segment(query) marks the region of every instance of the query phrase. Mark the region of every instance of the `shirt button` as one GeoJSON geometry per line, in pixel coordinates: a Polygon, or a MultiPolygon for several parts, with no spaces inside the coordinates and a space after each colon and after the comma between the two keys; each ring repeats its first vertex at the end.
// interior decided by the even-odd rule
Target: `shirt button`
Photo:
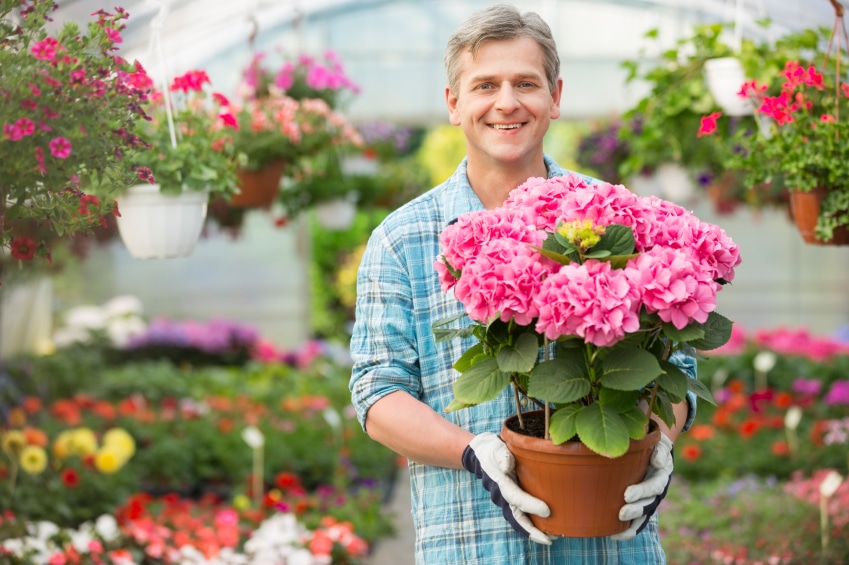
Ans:
{"type": "Polygon", "coordinates": [[[522,397],[520,400],[520,405],[523,407],[527,407],[528,403],[528,399],[526,397],[522,397]]]}

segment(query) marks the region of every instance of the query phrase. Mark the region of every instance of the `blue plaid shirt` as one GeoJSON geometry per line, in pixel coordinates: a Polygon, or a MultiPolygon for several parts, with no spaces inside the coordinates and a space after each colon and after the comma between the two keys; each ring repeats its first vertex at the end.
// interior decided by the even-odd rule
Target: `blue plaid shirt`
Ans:
{"type": "MultiPolygon", "coordinates": [[[[433,321],[462,313],[462,304],[441,288],[433,265],[439,254],[438,236],[447,224],[464,213],[484,209],[467,178],[465,159],[447,181],[396,210],[372,233],[358,274],[356,318],[351,345],[354,364],[350,387],[360,423],[365,427],[366,413],[377,400],[399,389],[422,401],[449,420],[475,434],[488,431],[499,432],[503,421],[515,412],[514,401],[509,390],[493,401],[450,413],[443,411],[453,397],[452,385],[457,375],[451,365],[476,338],[435,343],[431,328],[433,321]]],[[[530,542],[512,529],[481,484],[470,472],[410,463],[413,520],[416,531],[415,557],[417,565],[442,565],[601,564],[610,565],[666,563],[658,537],[656,513],[647,529],[630,542],[619,542],[604,538],[559,538],[549,547],[530,542]]],[[[680,355],[675,361],[695,378],[695,360],[680,355]]],[[[546,155],[549,178],[568,173],[546,155]]],[[[689,427],[695,414],[693,397],[685,428],[689,427]]]]}

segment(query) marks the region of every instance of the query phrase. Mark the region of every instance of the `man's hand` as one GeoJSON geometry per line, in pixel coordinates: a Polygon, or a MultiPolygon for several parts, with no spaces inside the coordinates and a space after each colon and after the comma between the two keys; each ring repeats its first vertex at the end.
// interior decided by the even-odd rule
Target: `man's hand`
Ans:
{"type": "Polygon", "coordinates": [[[497,505],[501,507],[503,515],[515,530],[536,543],[548,545],[552,543],[551,538],[533,526],[528,513],[548,518],[550,511],[548,506],[542,501],[523,491],[516,482],[515,467],[515,460],[504,442],[495,433],[485,432],[475,437],[464,450],[462,461],[464,468],[481,480],[485,489],[490,492],[490,498],[497,505]]]}
{"type": "Polygon", "coordinates": [[[673,443],[662,431],[660,440],[654,449],[649,464],[649,468],[643,481],[627,487],[624,496],[626,504],[620,509],[619,519],[623,521],[631,521],[630,527],[623,532],[610,536],[617,541],[626,541],[632,539],[643,530],[667,493],[673,470],[673,443]]]}

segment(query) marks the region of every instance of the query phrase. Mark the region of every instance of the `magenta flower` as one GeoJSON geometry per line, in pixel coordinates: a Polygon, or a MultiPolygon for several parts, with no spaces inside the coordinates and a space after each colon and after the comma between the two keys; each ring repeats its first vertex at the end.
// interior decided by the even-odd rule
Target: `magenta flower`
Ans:
{"type": "Polygon", "coordinates": [[[31,52],[36,59],[52,61],[55,58],[57,50],[58,42],[55,38],[48,37],[43,40],[36,43],[31,47],[31,52]]]}
{"type": "Polygon", "coordinates": [[[823,385],[822,381],[815,379],[811,379],[797,378],[792,384],[792,390],[799,394],[807,396],[815,396],[821,393],[823,385]]]}
{"type": "Polygon", "coordinates": [[[512,191],[502,207],[506,209],[529,211],[537,229],[551,231],[555,230],[559,217],[560,203],[565,195],[578,188],[587,187],[586,180],[574,174],[570,174],[565,176],[546,179],[539,177],[533,177],[512,191]]]}
{"type": "Polygon", "coordinates": [[[57,158],[64,159],[70,156],[72,146],[71,145],[70,141],[65,138],[60,136],[53,139],[49,142],[49,147],[52,155],[57,158]]]}
{"type": "Polygon", "coordinates": [[[107,27],[103,27],[106,34],[113,43],[122,43],[123,41],[119,30],[107,27]]]}
{"type": "Polygon", "coordinates": [[[826,405],[849,405],[849,380],[840,380],[833,382],[829,391],[826,395],[823,400],[826,405]]]}

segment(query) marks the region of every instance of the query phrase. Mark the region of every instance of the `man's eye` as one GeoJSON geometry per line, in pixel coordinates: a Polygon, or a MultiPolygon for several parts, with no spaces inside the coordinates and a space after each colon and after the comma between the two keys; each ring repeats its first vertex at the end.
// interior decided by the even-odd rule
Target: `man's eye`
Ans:
{"type": "Polygon", "coordinates": [[[486,83],[478,86],[478,89],[481,90],[488,90],[492,88],[492,85],[487,83],[486,83]]]}
{"type": "Polygon", "coordinates": [[[531,82],[528,82],[526,81],[519,84],[519,87],[524,88],[531,88],[535,85],[531,82]]]}

